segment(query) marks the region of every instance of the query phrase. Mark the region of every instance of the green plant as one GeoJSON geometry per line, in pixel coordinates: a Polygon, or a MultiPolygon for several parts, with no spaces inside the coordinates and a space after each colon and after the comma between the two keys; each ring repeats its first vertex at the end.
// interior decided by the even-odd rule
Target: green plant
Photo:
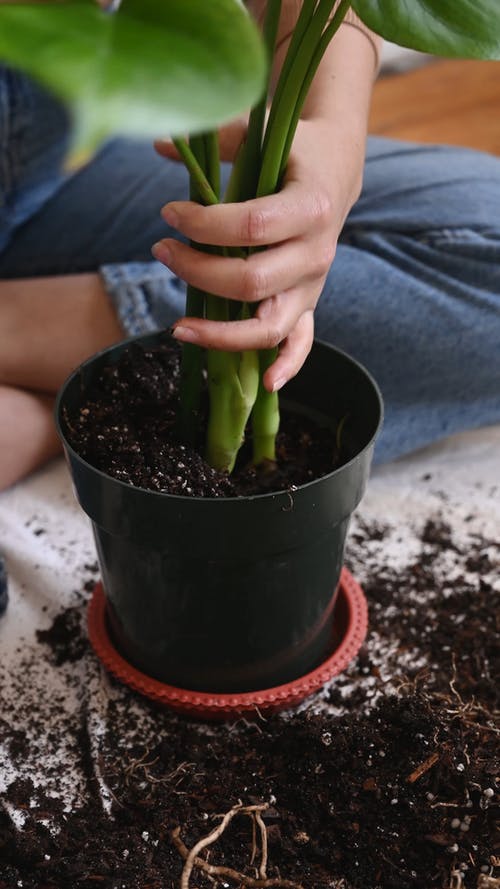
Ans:
{"type": "MultiPolygon", "coordinates": [[[[500,58],[500,6],[497,0],[345,0],[304,0],[273,97],[269,96],[269,81],[264,89],[266,62],[273,54],[282,0],[268,0],[262,43],[239,0],[123,0],[117,15],[104,14],[92,0],[64,0],[60,2],[3,4],[0,9],[0,58],[33,74],[74,106],[78,141],[89,147],[114,129],[146,135],[169,131],[190,173],[191,198],[206,204],[221,201],[217,137],[212,128],[258,100],[250,114],[247,136],[236,159],[224,200],[239,201],[272,193],[279,189],[304,101],[322,56],[350,6],[369,27],[390,41],[438,55],[486,58],[500,58]]],[[[250,417],[252,422],[253,460],[257,464],[275,459],[275,439],[279,421],[278,394],[267,392],[261,382],[263,373],[274,358],[275,351],[233,353],[210,350],[206,356],[210,402],[206,451],[211,466],[230,471],[233,467],[250,417]]],[[[196,439],[205,355],[199,346],[183,345],[179,435],[192,442],[196,439]]],[[[249,307],[187,287],[187,314],[220,321],[249,317],[249,307]]]]}

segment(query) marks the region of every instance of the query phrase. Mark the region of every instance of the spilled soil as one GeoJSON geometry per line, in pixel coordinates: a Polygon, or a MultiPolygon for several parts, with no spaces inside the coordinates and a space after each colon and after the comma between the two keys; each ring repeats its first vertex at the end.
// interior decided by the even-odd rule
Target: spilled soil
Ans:
{"type": "Polygon", "coordinates": [[[365,566],[363,581],[370,608],[370,634],[355,664],[296,712],[266,717],[261,714],[229,725],[202,725],[160,710],[101,675],[86,640],[84,617],[92,576],[71,607],[57,614],[50,628],[37,633],[36,646],[20,655],[21,677],[0,725],[1,747],[19,772],[0,795],[0,889],[221,889],[225,887],[283,887],[289,889],[495,889],[499,886],[500,840],[496,829],[498,814],[500,624],[494,582],[498,577],[500,550],[497,542],[472,536],[467,547],[454,542],[451,530],[441,517],[433,517],[419,530],[417,555],[396,571],[383,557],[386,528],[359,524],[350,543],[350,563],[359,577],[361,560],[365,566]],[[42,763],[45,748],[55,752],[65,742],[78,768],[79,800],[68,805],[62,792],[63,771],[58,761],[49,767],[52,784],[22,774],[22,765],[36,753],[42,763]],[[52,671],[76,698],[71,719],[62,692],[41,705],[33,671],[52,671]]]}

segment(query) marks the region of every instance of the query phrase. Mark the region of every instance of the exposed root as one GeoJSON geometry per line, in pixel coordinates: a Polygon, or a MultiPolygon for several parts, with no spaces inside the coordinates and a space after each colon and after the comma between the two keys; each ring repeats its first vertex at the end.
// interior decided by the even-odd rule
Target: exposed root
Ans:
{"type": "Polygon", "coordinates": [[[144,772],[158,761],[158,757],[149,761],[147,759],[151,752],[147,751],[139,759],[132,759],[124,769],[124,773],[128,782],[138,769],[142,769],[144,772]]]}
{"type": "Polygon", "coordinates": [[[406,779],[407,782],[413,784],[428,771],[438,762],[440,758],[440,754],[436,751],[435,751],[409,775],[406,779]]]}
{"type": "Polygon", "coordinates": [[[254,821],[259,827],[261,834],[261,864],[259,870],[259,877],[265,880],[267,877],[266,868],[267,870],[267,857],[268,853],[267,840],[267,831],[261,815],[261,810],[256,810],[254,814],[254,821]]]}
{"type": "Polygon", "coordinates": [[[158,756],[148,761],[149,751],[146,751],[140,759],[132,759],[125,769],[124,772],[128,783],[138,770],[141,770],[146,781],[151,784],[168,784],[177,779],[175,786],[182,782],[186,771],[194,766],[194,764],[186,761],[181,763],[171,772],[167,775],[161,778],[157,778],[151,773],[150,769],[157,764],[159,760],[158,756]]]}
{"type": "Polygon", "coordinates": [[[245,806],[239,803],[223,815],[220,824],[212,831],[200,840],[189,850],[183,842],[180,836],[180,827],[176,827],[171,833],[172,841],[178,851],[185,861],[180,883],[180,889],[188,889],[192,872],[195,867],[203,870],[205,874],[211,877],[218,876],[234,881],[240,886],[244,886],[252,889],[304,889],[300,884],[281,878],[267,878],[267,832],[261,813],[268,808],[268,804],[245,806]],[[253,821],[251,865],[257,856],[257,826],[259,829],[261,842],[260,861],[257,878],[249,877],[229,867],[213,865],[199,856],[200,852],[217,841],[224,832],[234,816],[239,814],[248,815],[253,821]]]}
{"type": "Polygon", "coordinates": [[[463,880],[463,876],[461,871],[455,868],[451,872],[450,877],[450,881],[448,884],[447,889],[465,889],[465,884],[463,880]]]}

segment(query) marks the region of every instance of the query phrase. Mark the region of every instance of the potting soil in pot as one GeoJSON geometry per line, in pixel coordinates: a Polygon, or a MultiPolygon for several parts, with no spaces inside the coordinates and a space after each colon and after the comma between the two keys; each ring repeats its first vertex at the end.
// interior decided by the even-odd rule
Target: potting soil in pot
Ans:
{"type": "Polygon", "coordinates": [[[203,452],[203,440],[199,441],[197,450],[176,441],[175,420],[178,403],[179,363],[180,352],[176,345],[165,344],[147,348],[134,344],[128,348],[115,365],[108,366],[87,394],[78,414],[67,418],[67,435],[75,451],[93,466],[113,477],[136,486],[161,492],[186,496],[213,497],[248,495],[289,489],[325,475],[334,470],[340,461],[335,429],[319,425],[308,417],[283,411],[277,442],[277,463],[258,472],[250,464],[251,453],[250,445],[242,450],[235,472],[229,477],[212,469],[199,454],[203,452]]]}
{"type": "Polygon", "coordinates": [[[434,475],[419,471],[399,486],[384,469],[374,482],[351,532],[348,565],[364,586],[370,605],[370,634],[359,658],[346,672],[296,711],[264,719],[259,714],[231,725],[204,726],[157,709],[105,675],[87,645],[84,608],[97,574],[84,516],[72,505],[63,466],[56,466],[24,490],[0,500],[0,522],[12,581],[10,609],[0,623],[1,664],[0,669],[0,889],[91,889],[166,889],[253,886],[313,889],[495,889],[500,851],[494,831],[498,763],[499,571],[498,513],[495,492],[465,484],[468,501],[450,498],[448,465],[440,464],[434,475]],[[190,876],[185,856],[197,843],[222,825],[219,836],[196,856],[190,876]],[[42,491],[50,489],[54,510],[48,510],[42,491]],[[267,852],[262,849],[262,824],[266,826],[267,852]],[[29,545],[32,561],[18,557],[29,545]]]}

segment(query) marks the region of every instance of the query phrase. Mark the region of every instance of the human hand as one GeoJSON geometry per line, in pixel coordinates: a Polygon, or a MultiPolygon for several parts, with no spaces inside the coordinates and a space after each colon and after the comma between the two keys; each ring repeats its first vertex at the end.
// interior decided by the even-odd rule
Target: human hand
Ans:
{"type": "MultiPolygon", "coordinates": [[[[162,215],[168,223],[188,238],[199,243],[231,247],[269,248],[252,253],[245,259],[205,253],[174,239],[164,239],[153,246],[153,255],[180,277],[197,288],[238,301],[258,304],[254,315],[247,320],[226,322],[184,317],[174,324],[173,335],[178,341],[195,343],[205,347],[233,351],[279,347],[278,357],[265,373],[264,384],[269,391],[277,391],[298,372],[311,348],[314,331],[314,311],[335,254],[337,240],[345,219],[361,188],[364,145],[362,138],[355,144],[334,131],[331,122],[309,118],[299,123],[282,188],[277,194],[240,203],[204,206],[188,201],[174,201],[163,208],[162,215]]],[[[243,123],[239,121],[223,131],[221,139],[221,154],[224,159],[231,159],[243,135],[243,123]]],[[[161,155],[176,158],[175,148],[168,143],[156,143],[156,149],[161,155]]]]}

